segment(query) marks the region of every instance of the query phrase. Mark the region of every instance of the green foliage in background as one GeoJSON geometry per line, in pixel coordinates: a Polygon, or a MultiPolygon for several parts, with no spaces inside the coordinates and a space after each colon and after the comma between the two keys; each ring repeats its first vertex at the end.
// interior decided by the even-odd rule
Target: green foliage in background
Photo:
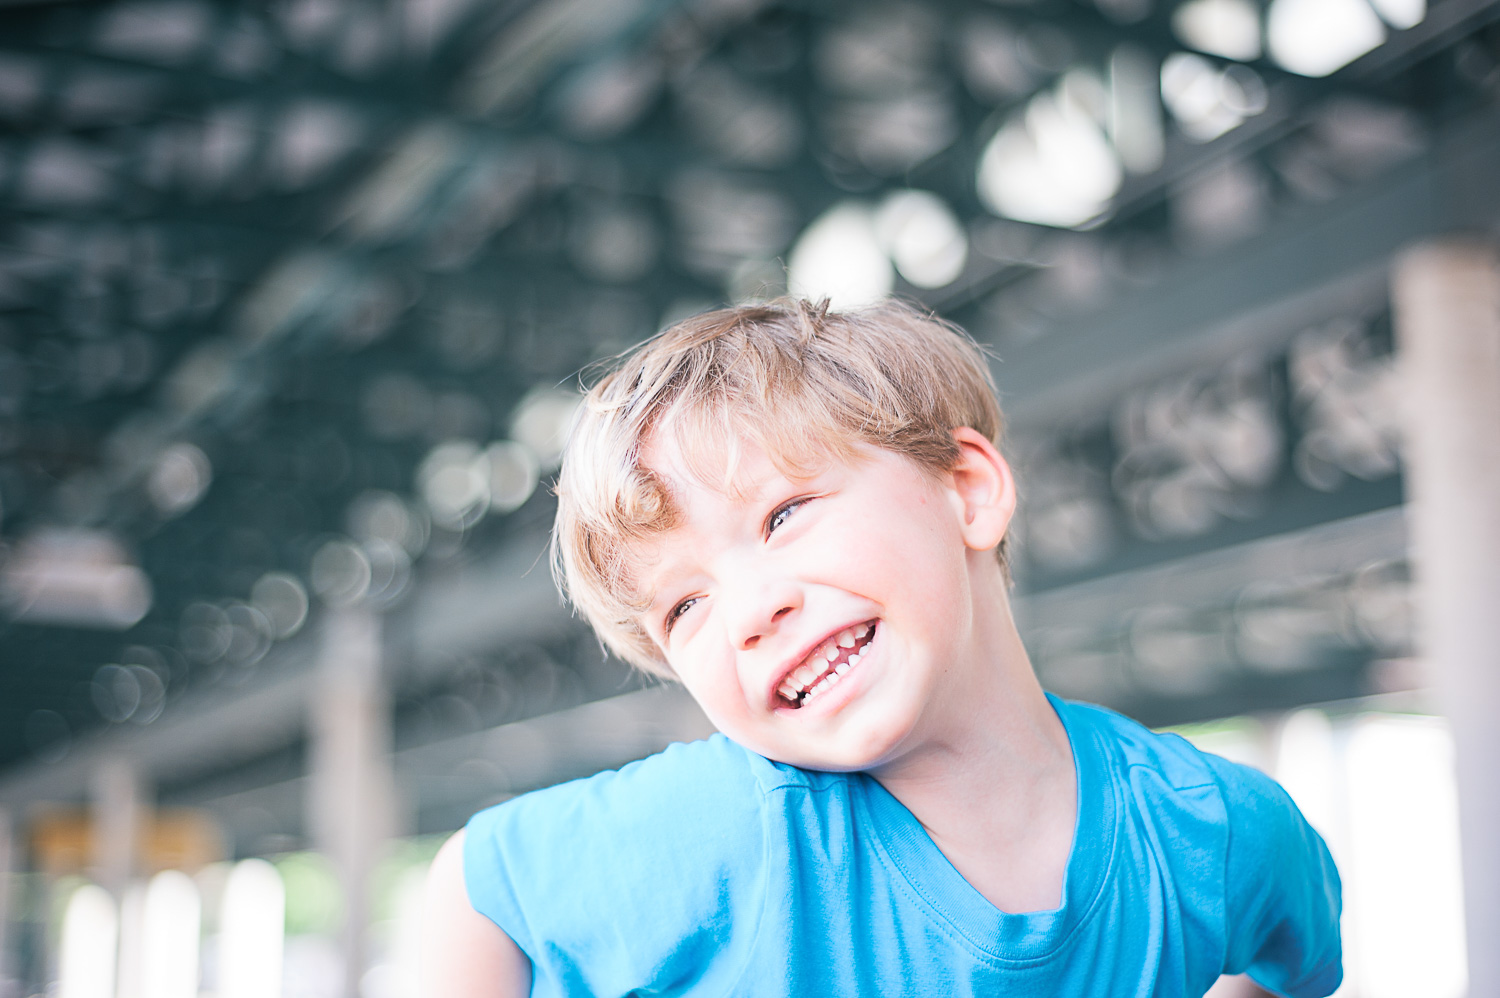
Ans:
{"type": "Polygon", "coordinates": [[[288,935],[335,933],[341,921],[344,908],[342,895],[334,869],[326,858],[315,852],[297,852],[283,855],[272,860],[284,883],[286,900],[285,913],[285,930],[288,935]]]}
{"type": "Polygon", "coordinates": [[[373,902],[372,921],[378,922],[397,919],[402,885],[413,871],[424,871],[450,833],[445,833],[398,840],[390,844],[388,854],[378,865],[373,875],[373,902]]]}

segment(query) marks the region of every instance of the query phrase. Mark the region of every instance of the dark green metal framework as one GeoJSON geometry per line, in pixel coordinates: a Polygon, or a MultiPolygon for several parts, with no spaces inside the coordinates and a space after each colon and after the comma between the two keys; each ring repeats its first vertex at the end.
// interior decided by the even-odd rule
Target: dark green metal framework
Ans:
{"type": "MultiPolygon", "coordinates": [[[[650,333],[671,309],[725,300],[727,270],[684,218],[684,178],[695,171],[783,206],[783,224],[762,215],[761,256],[783,258],[796,231],[834,202],[909,185],[939,192],[975,234],[970,264],[956,283],[934,292],[899,286],[990,341],[1021,442],[1080,454],[1107,484],[1118,459],[1108,415],[1120,394],[1217,369],[1235,351],[1221,349],[1185,372],[1177,348],[1221,321],[1374,268],[1407,240],[1469,224],[1494,226],[1500,6],[1489,0],[1436,0],[1424,21],[1327,79],[1303,80],[1259,59],[1267,109],[1211,143],[1192,144],[1169,126],[1164,166],[1128,181],[1107,217],[1084,233],[993,220],[974,194],[974,165],[983,142],[1027,97],[1072,64],[1097,68],[1122,43],[1160,59],[1179,49],[1166,4],[1125,25],[1080,0],[875,7],[863,3],[617,1],[605,16],[588,3],[468,3],[429,46],[409,26],[421,4],[305,3],[14,3],[0,7],[0,528],[7,548],[46,525],[103,527],[127,542],[155,588],[151,613],[124,633],[0,621],[0,766],[15,765],[103,725],[91,682],[103,663],[140,661],[160,671],[169,698],[279,665],[276,654],[240,665],[193,660],[183,649],[182,612],[194,601],[242,600],[263,571],[305,572],[319,543],[346,531],[349,503],[370,488],[411,497],[415,469],[437,437],[373,435],[362,402],[375,379],[396,373],[456,402],[462,436],[504,437],[512,408],[534,385],[566,383],[586,364],[650,333]],[[955,125],[951,141],[902,170],[859,163],[835,139],[846,104],[817,68],[830,35],[899,14],[934,25],[930,50],[908,53],[955,125]],[[1174,192],[1227,163],[1249,164],[1268,192],[1258,234],[1214,252],[1186,249],[1173,238],[1174,192]],[[801,137],[783,156],[724,149],[687,105],[709,69],[788,115],[801,137]],[[956,51],[975,17],[1004,23],[1033,50],[1030,91],[987,102],[965,88],[956,51]],[[156,513],[141,489],[155,446],[183,439],[213,463],[213,484],[200,504],[175,519],[156,513]],[[1412,143],[1383,157],[1352,158],[1329,140],[1325,120],[1332,101],[1351,101],[1401,122],[1412,143]],[[651,259],[638,278],[611,280],[580,249],[593,222],[614,212],[636,219],[651,259]],[[232,372],[211,400],[188,409],[173,400],[172,373],[207,343],[228,348],[232,372]],[[428,151],[397,189],[412,199],[402,218],[373,223],[355,194],[411,149],[428,151]],[[1085,308],[1058,276],[1079,247],[1103,264],[1085,308]],[[255,319],[254,296],[279,279],[302,306],[273,320],[255,319]],[[148,23],[199,23],[199,30],[129,32],[131,9],[148,23]],[[609,117],[596,102],[632,87],[640,98],[609,117]]],[[[1276,385],[1288,456],[1242,514],[1189,538],[1147,539],[1118,517],[1114,553],[1066,572],[1021,565],[1024,596],[1399,504],[1399,476],[1316,491],[1289,470],[1300,430],[1286,390],[1285,349],[1295,327],[1245,334],[1276,385]]],[[[632,681],[574,629],[534,655],[480,661],[440,683],[398,680],[398,737],[465,682],[512,691],[492,722],[556,705],[521,706],[528,660],[576,677],[578,696],[601,696],[632,681]]],[[[1329,651],[1296,680],[1245,673],[1215,692],[1177,698],[1142,688],[1120,701],[1161,722],[1204,716],[1228,703],[1286,704],[1360,693],[1370,658],[1391,653],[1355,639],[1329,651]]],[[[550,516],[544,489],[511,515],[490,518],[415,566],[416,579],[503,548],[550,516]]],[[[1379,283],[1354,311],[1381,310],[1379,283]]]]}

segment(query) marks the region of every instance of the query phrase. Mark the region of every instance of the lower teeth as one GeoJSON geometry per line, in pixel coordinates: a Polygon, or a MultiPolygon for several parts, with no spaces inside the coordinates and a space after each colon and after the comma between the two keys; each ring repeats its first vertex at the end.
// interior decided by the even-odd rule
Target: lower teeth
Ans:
{"type": "MultiPolygon", "coordinates": [[[[799,707],[809,702],[812,698],[825,691],[827,687],[834,684],[829,679],[836,680],[841,677],[861,660],[864,649],[862,645],[858,652],[850,656],[848,660],[839,666],[825,678],[819,680],[813,688],[799,694],[794,702],[799,707]]],[[[864,642],[866,646],[873,637],[873,626],[868,633],[868,639],[864,642]]]]}

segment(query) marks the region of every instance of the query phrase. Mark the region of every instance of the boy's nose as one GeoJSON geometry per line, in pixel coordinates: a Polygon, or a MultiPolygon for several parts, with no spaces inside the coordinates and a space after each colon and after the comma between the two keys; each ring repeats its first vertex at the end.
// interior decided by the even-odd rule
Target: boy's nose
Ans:
{"type": "Polygon", "coordinates": [[[736,631],[732,636],[736,647],[741,650],[755,649],[761,640],[774,634],[786,618],[802,606],[801,590],[796,586],[787,583],[763,587],[758,593],[746,593],[743,598],[742,611],[734,625],[736,631]]]}

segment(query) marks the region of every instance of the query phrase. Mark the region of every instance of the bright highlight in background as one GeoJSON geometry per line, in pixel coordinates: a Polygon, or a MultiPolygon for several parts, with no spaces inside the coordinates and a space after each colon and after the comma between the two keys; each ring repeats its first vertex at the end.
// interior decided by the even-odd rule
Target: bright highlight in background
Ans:
{"type": "Polygon", "coordinates": [[[855,308],[876,301],[890,293],[895,282],[892,264],[880,243],[870,209],[858,202],[844,201],[835,205],[809,225],[796,242],[788,259],[788,289],[792,294],[815,299],[827,297],[833,309],[855,308]]]}
{"type": "Polygon", "coordinates": [[[168,870],[154,876],[146,891],[142,912],[143,924],[140,969],[142,994],[154,998],[198,998],[201,903],[196,885],[186,874],[175,870],[168,870]]]}
{"type": "Polygon", "coordinates": [[[1274,771],[1277,779],[1293,798],[1311,825],[1330,842],[1341,841],[1346,831],[1338,801],[1340,782],[1332,726],[1326,714],[1316,708],[1294,712],[1282,723],[1274,771]]]}
{"type": "Polygon", "coordinates": [[[788,288],[792,293],[815,299],[827,296],[834,309],[853,308],[876,301],[892,292],[896,272],[914,287],[933,289],[951,284],[962,272],[968,256],[968,239],[963,227],[942,197],[922,189],[893,190],[875,209],[856,201],[841,201],[808,226],[791,251],[788,266],[788,288]]]}
{"type": "Polygon", "coordinates": [[[489,475],[490,510],[504,514],[520,507],[534,492],[539,480],[540,468],[538,460],[531,449],[515,441],[504,440],[491,443],[485,452],[489,475]]]}
{"type": "Polygon", "coordinates": [[[1407,29],[1419,23],[1426,17],[1426,0],[1371,0],[1372,5],[1384,20],[1393,27],[1399,29],[1407,29]]]}
{"type": "Polygon", "coordinates": [[[417,472],[418,485],[435,523],[449,530],[463,530],[478,522],[487,510],[489,503],[489,469],[477,444],[471,441],[456,440],[445,442],[434,448],[423,461],[417,472]]]}
{"type": "Polygon", "coordinates": [[[90,884],[78,888],[69,899],[63,920],[60,943],[57,998],[114,998],[116,965],[114,957],[118,936],[118,918],[114,901],[103,888],[90,884]]]}
{"type": "Polygon", "coordinates": [[[902,277],[916,287],[932,289],[949,285],[960,275],[967,259],[968,245],[966,234],[954,214],[940,197],[928,191],[908,189],[893,192],[881,203],[874,216],[874,227],[878,241],[891,258],[902,277]]]}
{"type": "Polygon", "coordinates": [[[511,420],[511,438],[532,450],[544,472],[556,471],[572,423],[582,397],[576,392],[565,389],[542,386],[529,391],[517,405],[511,420]]]}
{"type": "Polygon", "coordinates": [[[1160,82],[1162,100],[1170,111],[1187,137],[1197,142],[1207,142],[1238,126],[1248,117],[1262,112],[1266,107],[1267,93],[1259,76],[1247,67],[1231,64],[1222,70],[1205,57],[1179,51],[1167,57],[1162,64],[1160,82]]]}
{"type": "Polygon", "coordinates": [[[1122,165],[1096,119],[1068,98],[1043,92],[1032,100],[1024,116],[1003,126],[980,156],[976,180],[980,200],[994,213],[1022,221],[1060,227],[1080,226],[1103,213],[1122,182],[1122,165]]]}
{"type": "Polygon", "coordinates": [[[1164,138],[1159,87],[1158,65],[1149,53],[1131,44],[1124,44],[1115,49],[1110,58],[1108,80],[1109,119],[1108,132],[1117,155],[1126,170],[1138,174],[1149,174],[1160,167],[1164,156],[1164,138]]]}
{"type": "Polygon", "coordinates": [[[1360,993],[1366,998],[1404,998],[1415,994],[1430,998],[1461,998],[1467,987],[1457,813],[1458,806],[1451,735],[1437,720],[1374,716],[1358,723],[1347,748],[1350,819],[1348,914],[1357,932],[1353,947],[1360,970],[1360,993]]]}
{"type": "Polygon", "coordinates": [[[387,941],[386,959],[367,972],[361,983],[362,998],[407,998],[425,993],[420,954],[422,934],[423,896],[428,867],[424,864],[402,874],[395,887],[393,903],[394,919],[386,926],[390,934],[387,941]]]}
{"type": "Polygon", "coordinates": [[[1173,31],[1184,43],[1200,51],[1240,61],[1250,61],[1261,56],[1261,33],[1258,7],[1249,0],[1189,0],[1176,9],[1172,16],[1173,31]]]}
{"type": "Polygon", "coordinates": [[[219,943],[218,998],[280,998],[284,945],[285,892],[281,877],[270,863],[259,859],[247,859],[236,865],[227,880],[222,900],[219,943]]]}
{"type": "Polygon", "coordinates": [[[1386,37],[1385,28],[1365,0],[1273,0],[1267,14],[1267,43],[1272,57],[1287,70],[1309,77],[1327,76],[1382,44],[1386,37]]]}

